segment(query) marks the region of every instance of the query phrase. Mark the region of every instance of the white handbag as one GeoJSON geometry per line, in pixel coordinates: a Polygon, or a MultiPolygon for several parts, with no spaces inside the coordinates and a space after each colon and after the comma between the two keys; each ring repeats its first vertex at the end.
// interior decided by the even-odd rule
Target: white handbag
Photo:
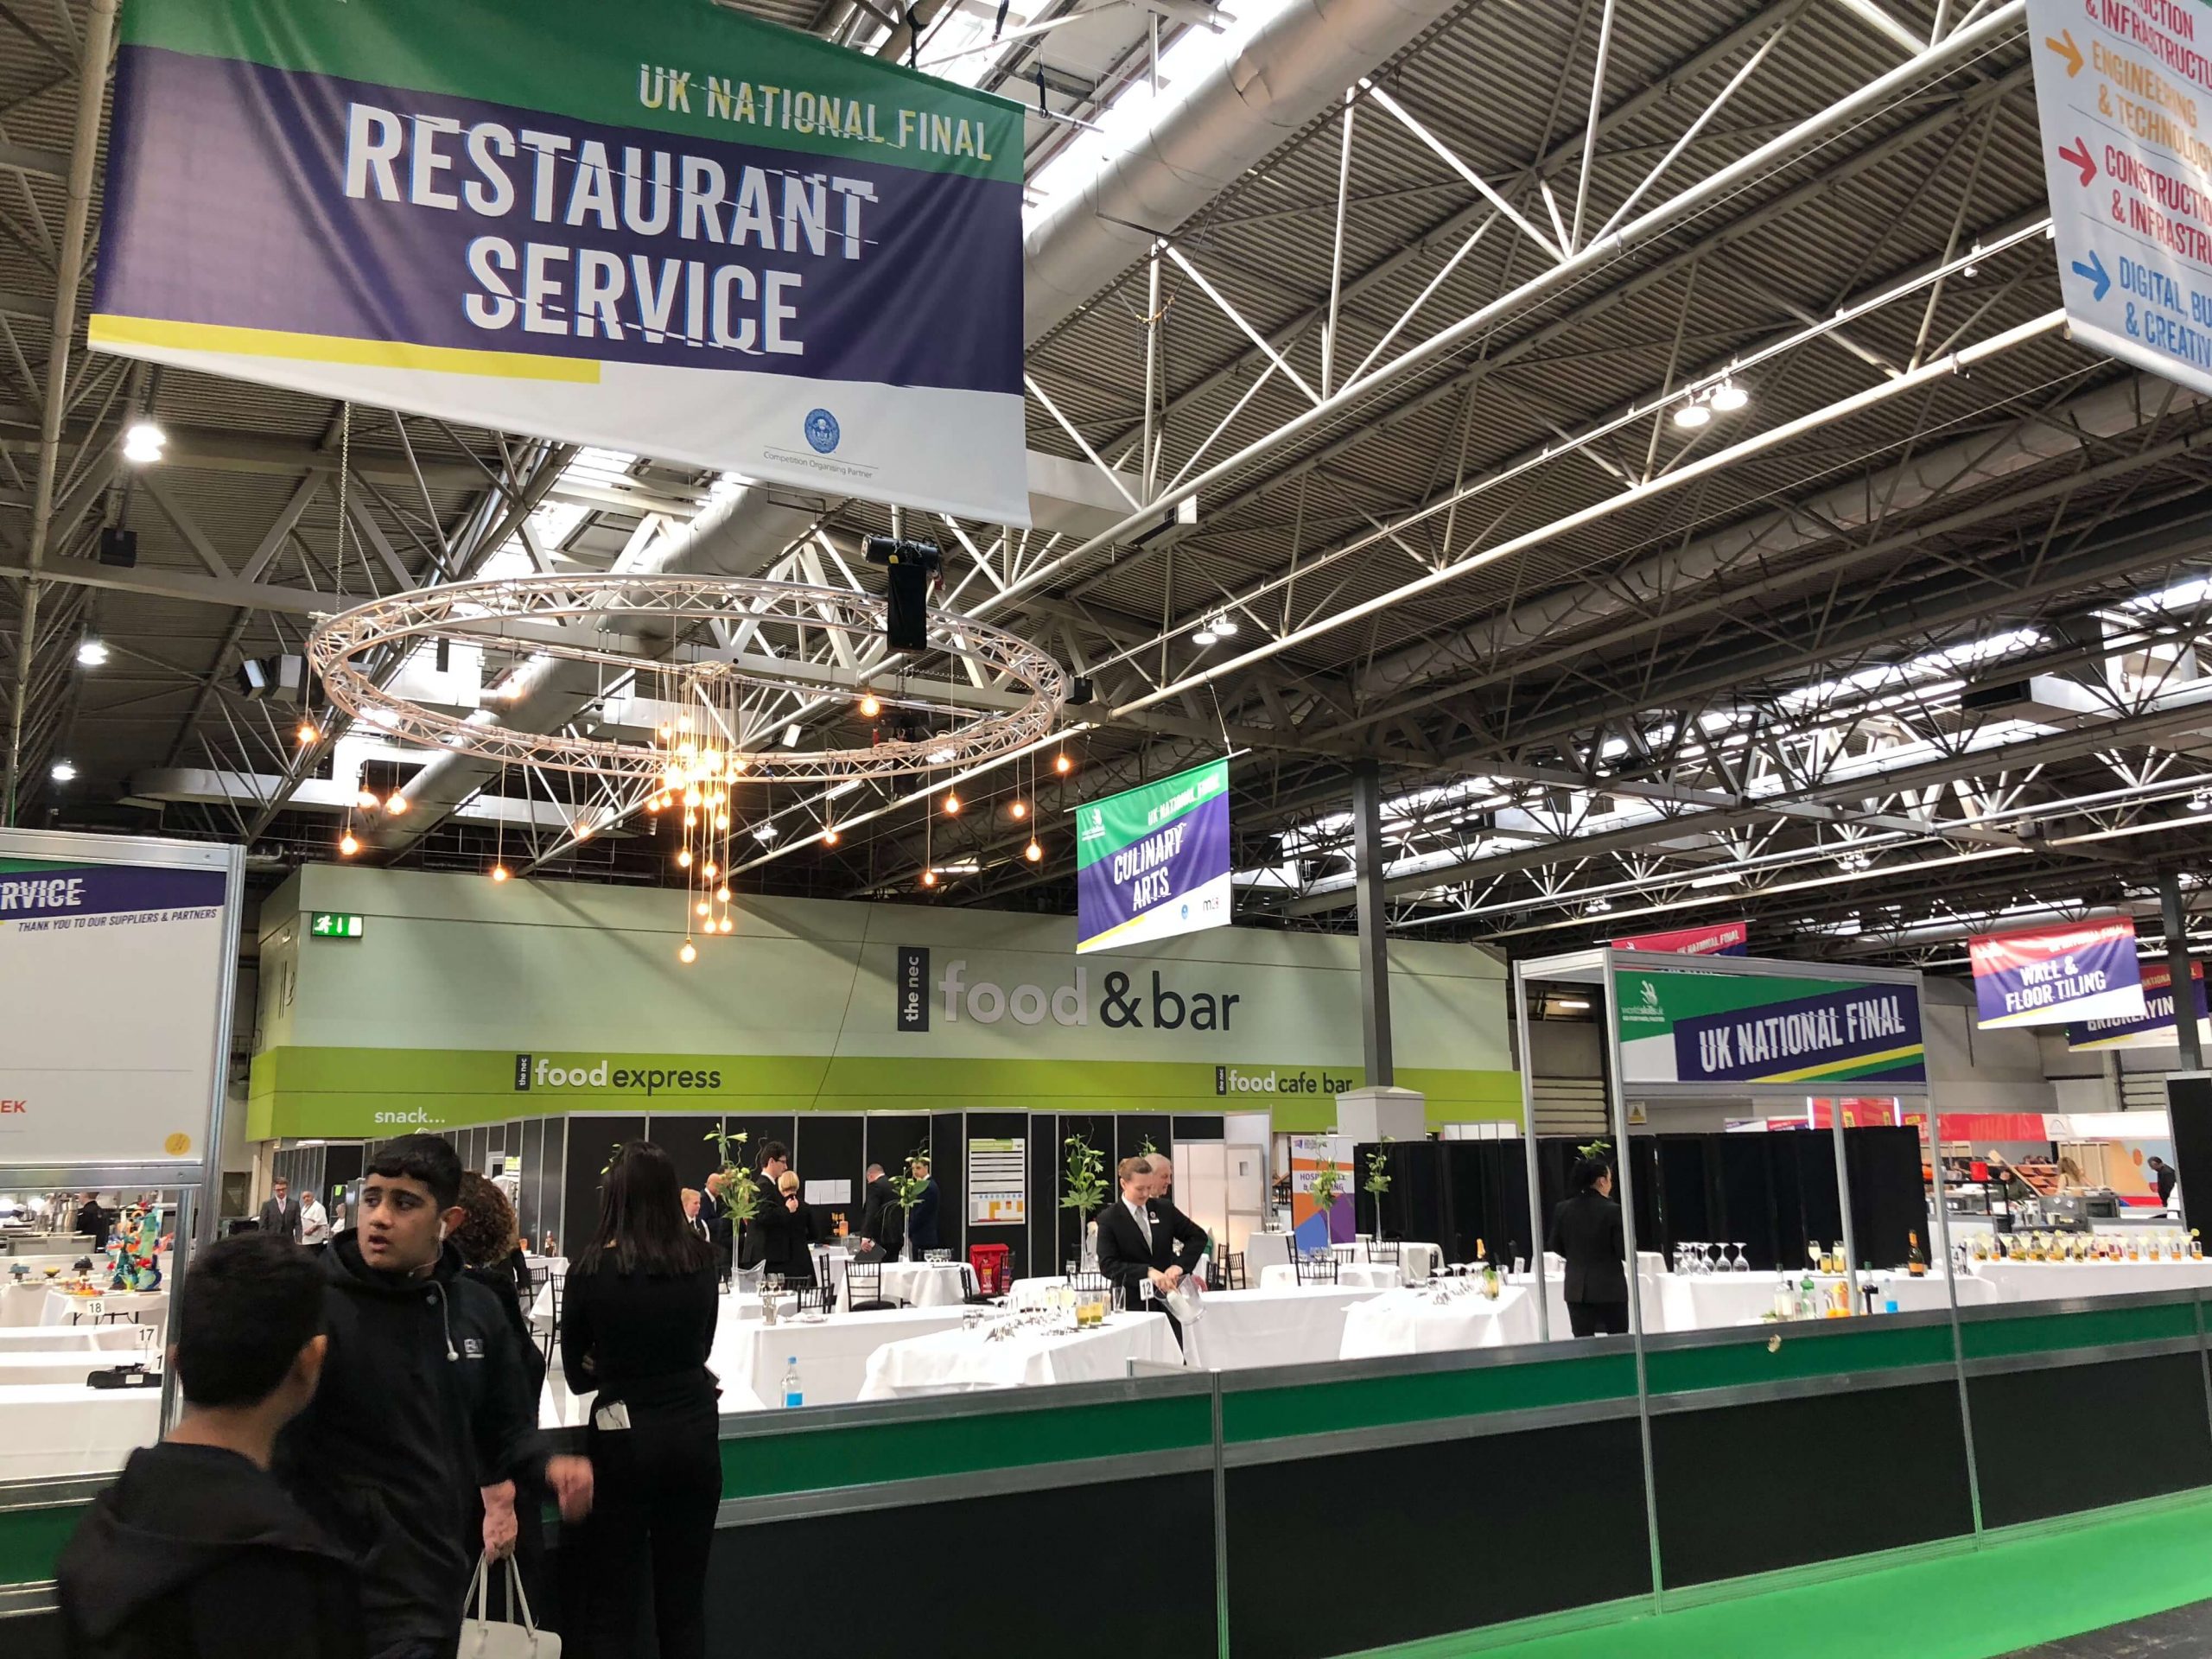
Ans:
{"type": "Polygon", "coordinates": [[[512,1605],[523,1621],[518,1624],[488,1618],[488,1555],[480,1556],[473,1587],[474,1616],[462,1618],[458,1651],[459,1659],[559,1659],[563,1645],[558,1634],[536,1630],[517,1562],[511,1554],[505,1561],[512,1605]]]}

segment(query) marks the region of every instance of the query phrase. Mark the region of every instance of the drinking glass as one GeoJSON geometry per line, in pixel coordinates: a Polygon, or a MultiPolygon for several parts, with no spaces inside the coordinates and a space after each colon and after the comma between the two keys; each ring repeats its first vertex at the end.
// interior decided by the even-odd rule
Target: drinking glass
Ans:
{"type": "Polygon", "coordinates": [[[1738,1242],[1732,1244],[1730,1248],[1733,1253],[1732,1270],[1738,1273],[1748,1272],[1749,1263],[1745,1256],[1742,1243],[1738,1242]]]}

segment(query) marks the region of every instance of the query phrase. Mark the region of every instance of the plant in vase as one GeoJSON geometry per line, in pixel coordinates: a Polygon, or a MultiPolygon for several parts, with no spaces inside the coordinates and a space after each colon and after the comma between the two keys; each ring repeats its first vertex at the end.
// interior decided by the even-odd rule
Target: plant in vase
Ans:
{"type": "Polygon", "coordinates": [[[734,1252],[740,1250],[743,1228],[759,1215],[762,1194],[751,1168],[743,1160],[749,1132],[741,1131],[733,1135],[718,1127],[708,1132],[702,1139],[715,1146],[718,1168],[715,1173],[721,1176],[720,1199],[732,1224],[732,1246],[734,1252]]]}
{"type": "Polygon", "coordinates": [[[1331,1236],[1331,1222],[1334,1205],[1342,1189],[1344,1172],[1329,1155],[1324,1154],[1313,1174],[1309,1192],[1322,1217],[1321,1236],[1325,1248],[1331,1236]]]}
{"type": "Polygon", "coordinates": [[[1079,1135],[1067,1137],[1064,1192],[1058,1207],[1075,1211],[1078,1223],[1078,1266],[1095,1258],[1095,1252],[1089,1244],[1089,1217],[1103,1206],[1109,1192],[1103,1173],[1103,1155],[1079,1135]]]}
{"type": "Polygon", "coordinates": [[[1372,1199],[1374,1212],[1373,1240],[1380,1243],[1385,1236],[1382,1223],[1382,1198],[1392,1185],[1386,1139],[1386,1143],[1378,1146],[1368,1156],[1362,1187],[1372,1199]]]}
{"type": "Polygon", "coordinates": [[[930,1156],[929,1144],[926,1139],[910,1153],[901,1165],[899,1173],[887,1177],[900,1208],[905,1259],[911,1262],[914,1258],[912,1230],[912,1206],[927,1192],[931,1177],[915,1175],[913,1166],[917,1161],[928,1160],[930,1156]]]}

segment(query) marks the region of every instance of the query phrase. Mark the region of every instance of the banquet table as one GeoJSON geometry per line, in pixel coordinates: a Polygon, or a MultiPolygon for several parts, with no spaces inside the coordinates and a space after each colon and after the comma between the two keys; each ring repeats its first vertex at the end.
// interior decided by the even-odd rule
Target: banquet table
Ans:
{"type": "MultiPolygon", "coordinates": [[[[919,1307],[957,1307],[978,1287],[973,1268],[964,1262],[938,1262],[896,1261],[882,1263],[882,1300],[919,1307]]],[[[850,1258],[844,1251],[824,1251],[817,1259],[836,1289],[839,1306],[844,1306],[843,1283],[850,1258]]]]}
{"type": "Polygon", "coordinates": [[[1184,1329],[1186,1362],[1197,1369],[1224,1370],[1330,1361],[1338,1358],[1347,1311],[1382,1294],[1375,1289],[1345,1286],[1294,1286],[1205,1293],[1198,1320],[1184,1329]]]}
{"type": "MultiPolygon", "coordinates": [[[[1357,1261],[1340,1263],[1336,1281],[1339,1287],[1373,1292],[1396,1288],[1407,1281],[1402,1268],[1397,1264],[1357,1261]]],[[[1294,1265],[1286,1263],[1269,1266],[1262,1270],[1259,1284],[1261,1289],[1296,1288],[1300,1283],[1294,1265]]]]}
{"type": "MultiPolygon", "coordinates": [[[[872,1356],[887,1344],[958,1329],[965,1309],[923,1307],[832,1314],[818,1322],[783,1319],[772,1327],[756,1317],[735,1320],[725,1319],[718,1327],[709,1364],[726,1389],[743,1391],[765,1402],[779,1400],[786,1363],[797,1357],[804,1396],[809,1404],[846,1403],[860,1398],[872,1356]]],[[[726,1394],[722,1411],[738,1408],[726,1394]]]]}
{"type": "Polygon", "coordinates": [[[37,1384],[7,1389],[4,1407],[6,1432],[0,1434],[0,1483],[111,1472],[119,1469],[130,1451],[159,1440],[160,1393],[159,1389],[95,1391],[79,1382],[73,1384],[37,1384]]]}
{"type": "Polygon", "coordinates": [[[83,1354],[95,1353],[127,1354],[138,1350],[146,1326],[112,1323],[103,1325],[82,1323],[77,1325],[48,1326],[35,1325],[0,1328],[0,1356],[13,1351],[70,1351],[83,1354]]]}
{"type": "MultiPolygon", "coordinates": [[[[0,1421],[5,1421],[6,1402],[13,1397],[7,1390],[23,1386],[60,1383],[83,1385],[89,1372],[137,1362],[140,1357],[135,1353],[54,1346],[36,1349],[0,1348],[0,1421]]],[[[65,1333],[48,1332],[56,1337],[65,1333]]]]}
{"type": "Polygon", "coordinates": [[[886,1344],[870,1357],[859,1398],[871,1400],[1122,1378],[1131,1360],[1179,1365],[1180,1353],[1164,1315],[1122,1313],[1086,1330],[1039,1327],[1024,1330],[1003,1340],[989,1340],[984,1328],[958,1328],[886,1344]]]}
{"type": "Polygon", "coordinates": [[[2001,1300],[2032,1301],[2093,1295],[2111,1295],[2179,1288],[2212,1288],[2212,1260],[2175,1262],[1975,1262],[1962,1283],[1976,1280],[1994,1286],[2001,1300]]]}
{"type": "Polygon", "coordinates": [[[73,1325],[95,1322],[86,1306],[95,1300],[101,1304],[103,1319],[110,1322],[159,1324],[166,1316],[169,1298],[167,1290],[147,1292],[106,1292],[95,1298],[81,1297],[49,1287],[38,1321],[42,1325],[73,1325]]]}
{"type": "MultiPolygon", "coordinates": [[[[1781,1282],[1774,1273],[1753,1272],[1704,1275],[1662,1274],[1645,1283],[1657,1293],[1644,1310],[1649,1329],[1658,1332],[1741,1325],[1763,1320],[1773,1309],[1781,1282]]],[[[1916,1279],[1905,1274],[1879,1272],[1860,1275],[1860,1283],[1875,1285],[1877,1311],[1895,1300],[1901,1313],[1947,1309],[1950,1302],[1943,1279],[1933,1274],[1916,1279]]],[[[1973,1278],[1959,1281],[1958,1300],[1961,1306],[1987,1305],[2001,1300],[1995,1286],[1973,1278]]],[[[1815,1275],[1816,1287],[1824,1297],[1843,1279],[1832,1275],[1815,1275]]]]}
{"type": "MultiPolygon", "coordinates": [[[[1248,1280],[1262,1282],[1269,1267],[1290,1265],[1291,1235],[1279,1232],[1255,1232],[1249,1236],[1245,1249],[1248,1280]]],[[[1443,1253],[1436,1243],[1410,1241],[1399,1244],[1402,1270],[1407,1282],[1417,1282],[1441,1270],[1443,1253]]],[[[1368,1249],[1363,1243],[1334,1247],[1341,1250],[1350,1250],[1364,1262],[1368,1249]]]]}
{"type": "Polygon", "coordinates": [[[1539,1340],[1535,1299],[1520,1287],[1507,1287],[1495,1301],[1474,1291],[1439,1306],[1427,1290],[1411,1288],[1378,1294],[1346,1310],[1338,1357],[1354,1359],[1511,1345],[1539,1340]]]}

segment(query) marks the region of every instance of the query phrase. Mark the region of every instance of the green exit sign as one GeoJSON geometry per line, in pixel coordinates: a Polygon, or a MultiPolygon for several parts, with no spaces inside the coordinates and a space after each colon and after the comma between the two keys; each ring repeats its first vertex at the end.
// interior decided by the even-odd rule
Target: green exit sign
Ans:
{"type": "Polygon", "coordinates": [[[309,934],[315,938],[358,940],[365,936],[365,918],[359,915],[325,912],[311,912],[309,934]]]}

